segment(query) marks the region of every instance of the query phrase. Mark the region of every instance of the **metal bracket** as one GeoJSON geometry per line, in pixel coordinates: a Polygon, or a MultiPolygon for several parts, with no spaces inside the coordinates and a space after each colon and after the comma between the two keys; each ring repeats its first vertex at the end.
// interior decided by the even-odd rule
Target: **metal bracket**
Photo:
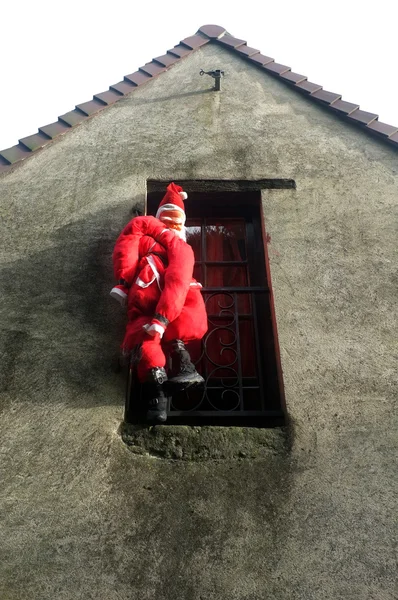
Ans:
{"type": "Polygon", "coordinates": [[[213,70],[206,72],[202,69],[201,69],[199,73],[202,77],[205,74],[210,76],[214,78],[215,82],[214,91],[220,91],[221,87],[221,77],[224,76],[224,71],[217,69],[219,70],[213,70]]]}

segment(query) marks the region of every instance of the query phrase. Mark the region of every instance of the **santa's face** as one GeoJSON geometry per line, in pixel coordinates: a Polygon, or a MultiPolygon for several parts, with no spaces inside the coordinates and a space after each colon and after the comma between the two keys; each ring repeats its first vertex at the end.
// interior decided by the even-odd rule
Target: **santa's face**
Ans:
{"type": "Polygon", "coordinates": [[[174,230],[177,235],[185,241],[186,239],[186,234],[184,225],[185,219],[181,211],[173,209],[167,209],[162,211],[159,217],[160,221],[169,229],[174,230]]]}

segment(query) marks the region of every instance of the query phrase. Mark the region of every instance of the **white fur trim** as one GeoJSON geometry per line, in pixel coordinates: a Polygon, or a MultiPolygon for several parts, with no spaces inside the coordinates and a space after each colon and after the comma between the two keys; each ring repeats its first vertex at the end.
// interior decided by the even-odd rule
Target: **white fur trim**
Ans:
{"type": "Polygon", "coordinates": [[[143,328],[149,335],[153,336],[157,333],[159,333],[162,338],[165,330],[165,328],[164,327],[157,323],[152,323],[154,324],[147,324],[143,326],[143,328]]]}
{"type": "Polygon", "coordinates": [[[155,262],[153,256],[149,255],[145,257],[147,258],[146,259],[151,268],[154,275],[154,279],[156,279],[159,290],[162,291],[162,289],[160,286],[160,275],[155,262]]]}
{"type": "Polygon", "coordinates": [[[127,294],[124,292],[119,288],[116,287],[111,290],[110,295],[113,298],[119,302],[122,306],[126,305],[127,294]]]}
{"type": "Polygon", "coordinates": [[[165,204],[158,208],[158,210],[156,214],[156,218],[159,219],[161,214],[165,211],[168,210],[176,210],[180,212],[184,220],[183,222],[185,223],[186,215],[185,216],[185,211],[178,206],[174,204],[170,203],[171,204],[165,204]]]}
{"type": "Polygon", "coordinates": [[[135,282],[138,286],[142,288],[146,288],[150,286],[154,281],[156,277],[154,275],[153,278],[147,283],[143,281],[140,277],[137,277],[136,282],[135,282]]]}
{"type": "Polygon", "coordinates": [[[201,283],[197,282],[192,282],[191,281],[190,286],[195,287],[203,287],[201,283]]]}

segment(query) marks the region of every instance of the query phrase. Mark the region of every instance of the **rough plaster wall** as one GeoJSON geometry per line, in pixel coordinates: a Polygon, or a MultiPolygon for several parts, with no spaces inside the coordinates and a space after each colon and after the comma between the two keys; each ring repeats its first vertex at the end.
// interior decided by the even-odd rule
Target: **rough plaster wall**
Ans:
{"type": "MultiPolygon", "coordinates": [[[[394,299],[396,248],[397,153],[337,120],[220,48],[205,47],[142,89],[83,124],[0,180],[3,217],[2,291],[3,389],[1,404],[1,558],[0,597],[5,600],[34,599],[242,599],[391,600],[396,597],[393,547],[396,540],[396,411],[396,327],[394,299]],[[112,280],[110,261],[113,244],[133,205],[144,203],[146,179],[251,178],[295,178],[297,191],[264,191],[264,204],[288,409],[292,419],[287,441],[268,446],[271,434],[263,433],[266,452],[233,459],[212,459],[232,447],[238,456],[244,434],[254,447],[260,440],[249,432],[229,430],[197,450],[198,461],[166,460],[131,453],[120,440],[124,381],[108,368],[122,334],[123,317],[108,295],[112,280]],[[219,95],[208,91],[211,79],[197,76],[200,69],[221,68],[227,72],[219,95]]],[[[146,436],[164,436],[164,445],[189,444],[186,455],[195,454],[195,432],[188,437],[176,428],[169,437],[160,431],[146,436]]]]}

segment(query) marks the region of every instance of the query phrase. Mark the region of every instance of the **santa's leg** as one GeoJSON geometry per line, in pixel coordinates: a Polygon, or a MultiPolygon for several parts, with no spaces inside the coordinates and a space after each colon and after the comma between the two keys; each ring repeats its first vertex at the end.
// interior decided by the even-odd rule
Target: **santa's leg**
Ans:
{"type": "Polygon", "coordinates": [[[189,290],[187,295],[185,304],[178,318],[173,321],[167,328],[163,340],[167,343],[172,360],[172,372],[169,376],[169,384],[178,388],[183,389],[204,383],[204,379],[197,371],[185,346],[185,343],[195,340],[201,340],[206,332],[207,328],[207,316],[204,303],[200,292],[198,288],[189,290]]]}
{"type": "Polygon", "coordinates": [[[197,371],[192,361],[189,353],[185,346],[184,341],[177,339],[172,341],[169,345],[172,364],[171,374],[169,376],[168,383],[172,388],[175,387],[180,390],[186,389],[189,387],[196,386],[204,383],[204,379],[197,371]]]}
{"type": "Polygon", "coordinates": [[[145,333],[143,339],[141,346],[141,354],[137,369],[138,380],[144,384],[144,393],[147,400],[148,406],[146,417],[148,422],[157,423],[164,423],[167,419],[167,399],[164,392],[163,385],[167,380],[165,368],[166,359],[160,344],[160,336],[157,332],[154,336],[145,333]]]}

